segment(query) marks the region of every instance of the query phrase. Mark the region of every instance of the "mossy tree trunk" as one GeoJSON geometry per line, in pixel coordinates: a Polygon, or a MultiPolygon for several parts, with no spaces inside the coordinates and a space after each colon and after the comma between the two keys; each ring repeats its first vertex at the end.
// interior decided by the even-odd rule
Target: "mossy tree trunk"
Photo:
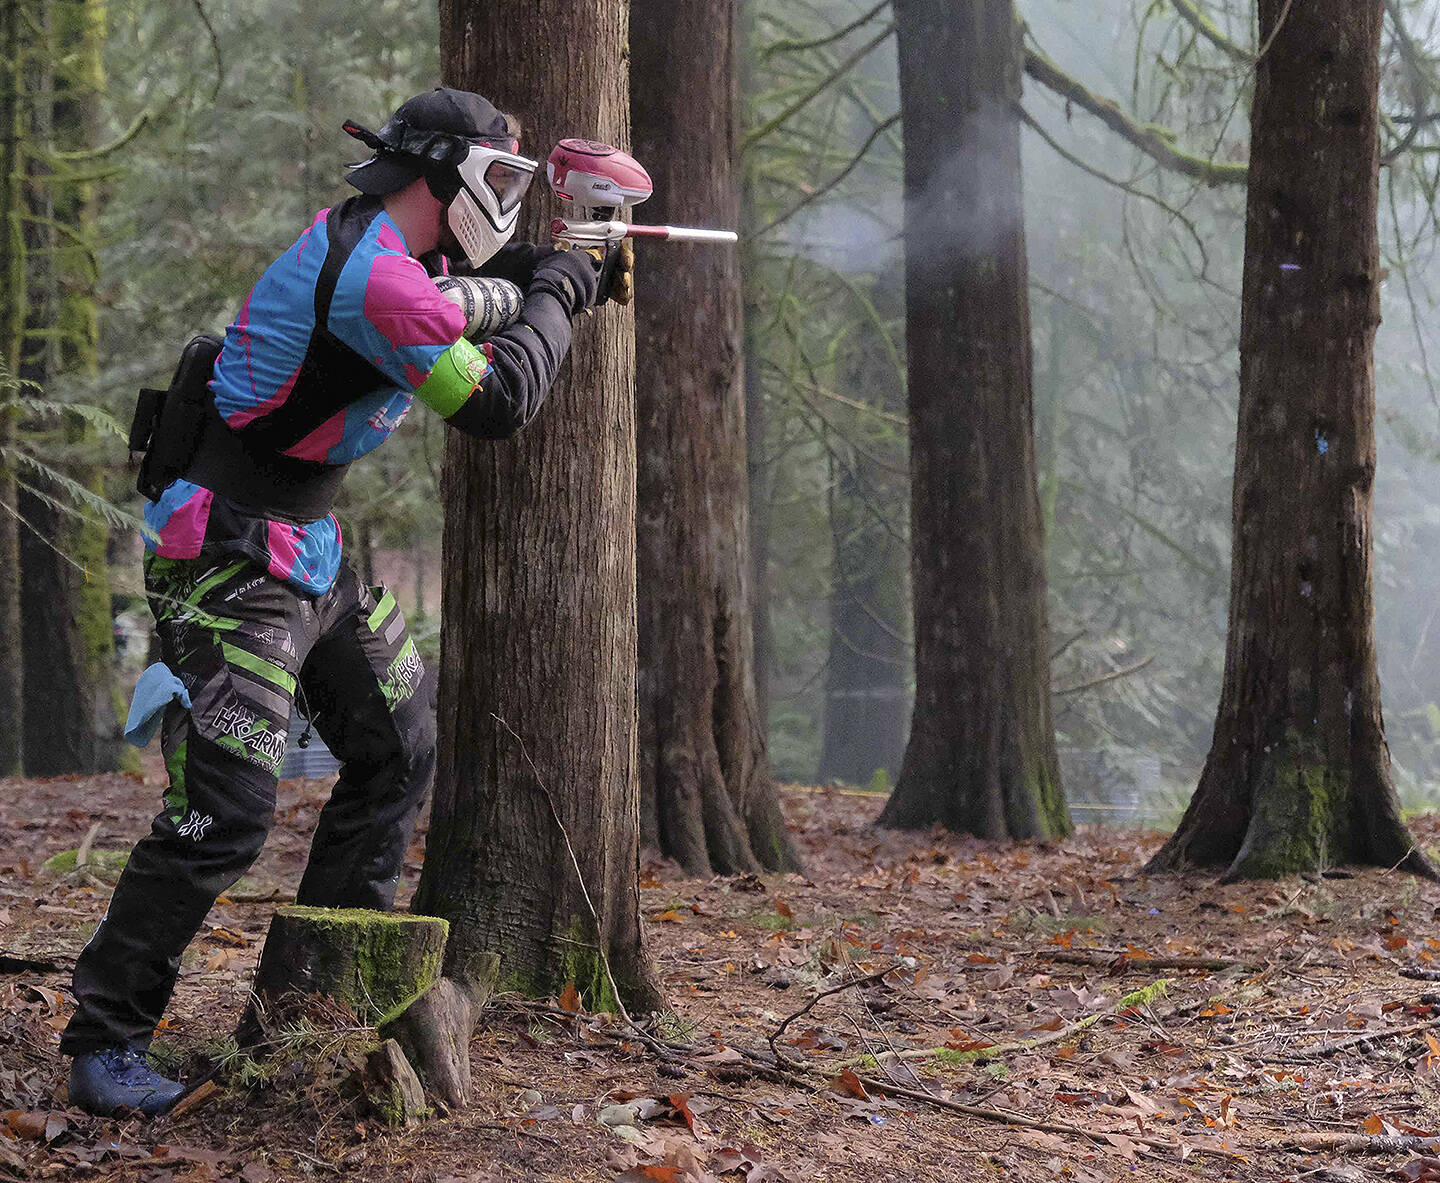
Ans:
{"type": "MultiPolygon", "coordinates": [[[[661,997],[643,945],[638,906],[638,785],[636,748],[635,441],[632,314],[611,304],[578,323],[569,362],[536,421],[512,442],[486,443],[449,435],[444,468],[443,616],[437,780],[429,843],[415,908],[451,920],[449,961],[489,950],[501,955],[499,987],[542,996],[573,980],[591,1008],[612,1004],[602,953],[626,1002],[639,1010],[658,1005],[661,997]]],[[[558,137],[582,135],[623,143],[628,140],[627,5],[620,0],[542,0],[506,9],[503,20],[474,0],[441,0],[443,74],[449,84],[479,91],[522,119],[528,150],[543,159],[558,137]]],[[[541,184],[528,196],[520,234],[544,242],[554,208],[541,184]]]]}
{"type": "Polygon", "coordinates": [[[904,141],[907,384],[910,413],[912,560],[916,670],[915,706],[899,782],[879,819],[882,825],[914,829],[935,824],[985,837],[1027,838],[1069,832],[1069,819],[1060,785],[1051,718],[1042,530],[1038,504],[1032,419],[1032,367],[1019,140],[1021,45],[1012,0],[896,0],[904,141]]]}
{"type": "Polygon", "coordinates": [[[1259,0],[1260,32],[1269,49],[1258,64],[1253,108],[1241,332],[1241,388],[1233,499],[1233,551],[1226,669],[1210,755],[1181,826],[1148,866],[1155,871],[1206,863],[1226,866],[1226,879],[1269,877],[1346,862],[1392,865],[1435,876],[1400,820],[1384,736],[1373,627],[1371,510],[1375,468],[1373,343],[1380,316],[1378,233],[1378,52],[1384,0],[1259,0]]]}
{"type": "MultiPolygon", "coordinates": [[[[25,314],[24,249],[21,203],[24,165],[20,154],[21,134],[22,53],[19,0],[6,0],[0,4],[0,245],[0,360],[13,378],[18,369],[25,314]]],[[[13,659],[21,650],[19,533],[17,517],[17,482],[14,462],[8,458],[16,437],[17,424],[14,410],[5,406],[8,392],[0,389],[0,650],[11,658],[0,662],[0,776],[20,772],[23,734],[23,682],[21,662],[13,659]]]]}
{"type": "MultiPolygon", "coordinates": [[[[639,699],[642,836],[694,874],[799,869],[770,771],[755,684],[748,551],[748,506],[739,259],[735,250],[712,246],[679,246],[647,252],[637,271],[636,356],[638,481],[639,699]]],[[[645,219],[661,223],[732,226],[738,217],[735,103],[734,0],[631,0],[632,121],[636,156],[649,168],[656,192],[644,208],[645,219]],[[656,102],[657,95],[686,95],[685,102],[656,102]]]]}
{"type": "MultiPolygon", "coordinates": [[[[26,282],[30,290],[20,373],[52,397],[59,381],[92,379],[98,371],[98,317],[95,299],[97,197],[93,183],[72,178],[94,165],[70,163],[64,156],[94,149],[100,140],[99,108],[103,87],[104,0],[35,0],[38,25],[46,34],[33,59],[39,84],[30,93],[32,143],[37,149],[26,188],[26,282]]],[[[20,535],[24,765],[31,776],[113,770],[119,757],[106,525],[56,508],[49,498],[67,499],[46,477],[28,472],[23,477],[36,491],[21,490],[17,503],[26,524],[20,535]]],[[[75,419],[48,426],[68,476],[102,493],[103,471],[93,458],[94,434],[75,419]]]]}

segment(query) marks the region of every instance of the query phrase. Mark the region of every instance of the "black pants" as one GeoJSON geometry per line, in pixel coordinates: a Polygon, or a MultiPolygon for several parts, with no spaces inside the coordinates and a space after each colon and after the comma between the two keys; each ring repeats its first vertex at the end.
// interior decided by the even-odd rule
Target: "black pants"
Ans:
{"type": "Polygon", "coordinates": [[[172,702],[163,722],[162,747],[171,782],[163,810],[135,848],[115,890],[106,915],[77,961],[73,987],[79,1007],[62,1037],[61,1051],[73,1055],[113,1045],[147,1046],[174,988],[181,956],[215,900],[251,866],[273,824],[276,784],[298,679],[301,706],[343,767],[319,821],[296,902],[306,905],[387,909],[392,905],[405,852],[434,770],[433,721],[421,686],[424,671],[395,600],[383,588],[366,589],[346,564],[330,592],[316,599],[247,561],[150,559],[145,580],[167,665],[179,675],[192,697],[191,709],[172,702]]]}

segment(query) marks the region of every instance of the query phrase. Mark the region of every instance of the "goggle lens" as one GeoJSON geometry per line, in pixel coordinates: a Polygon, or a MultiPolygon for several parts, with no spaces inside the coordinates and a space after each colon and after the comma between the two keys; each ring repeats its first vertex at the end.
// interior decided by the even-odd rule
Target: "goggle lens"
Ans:
{"type": "Polygon", "coordinates": [[[520,201],[530,185],[534,173],[534,169],[526,170],[506,161],[496,160],[489,165],[484,174],[484,182],[496,196],[501,213],[509,213],[520,201]]]}

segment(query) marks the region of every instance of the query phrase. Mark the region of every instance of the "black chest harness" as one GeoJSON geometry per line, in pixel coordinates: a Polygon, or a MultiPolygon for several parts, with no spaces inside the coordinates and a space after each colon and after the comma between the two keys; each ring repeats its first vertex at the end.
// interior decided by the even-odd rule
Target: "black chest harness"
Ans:
{"type": "Polygon", "coordinates": [[[318,520],[331,511],[348,467],[290,457],[283,454],[351,403],[395,383],[328,329],[330,307],[342,269],[383,205],[373,197],[353,197],[331,209],[326,220],[328,247],[314,290],[315,322],[298,375],[283,405],[236,431],[222,420],[209,385],[223,342],[217,334],[201,334],[187,343],[168,390],[141,390],[128,441],[132,455],[144,453],[137,481],[137,489],[152,502],[176,479],[187,479],[224,497],[248,514],[300,523],[318,520]]]}

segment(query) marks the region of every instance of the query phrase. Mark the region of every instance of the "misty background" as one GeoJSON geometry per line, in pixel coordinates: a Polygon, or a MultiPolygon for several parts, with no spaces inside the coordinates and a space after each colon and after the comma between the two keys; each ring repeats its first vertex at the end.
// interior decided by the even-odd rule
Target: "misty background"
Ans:
{"type": "MultiPolygon", "coordinates": [[[[1204,762],[1223,667],[1244,223],[1244,186],[1211,188],[1161,170],[1084,112],[1027,82],[1023,148],[1033,325],[1035,425],[1047,551],[1057,738],[1075,820],[1176,820],[1204,762]]],[[[754,522],[766,585],[756,643],[767,687],[770,756],[781,779],[886,788],[898,773],[909,682],[901,167],[895,51],[886,11],[811,49],[871,10],[865,2],[742,0],[748,39],[744,50],[747,366],[759,439],[751,439],[754,522]],[[813,90],[782,128],[768,124],[813,90]],[[838,608],[837,588],[864,589],[838,608]]],[[[103,373],[93,388],[70,380],[57,397],[100,399],[127,418],[134,386],[164,379],[189,334],[225,325],[256,275],[322,207],[346,195],[341,172],[357,149],[338,127],[349,116],[373,126],[408,95],[438,82],[437,19],[430,5],[208,3],[200,32],[192,3],[118,0],[106,51],[114,129],[153,114],[104,210],[103,373]]],[[[1440,808],[1440,638],[1435,591],[1440,573],[1440,395],[1430,361],[1436,355],[1434,214],[1419,167],[1399,162],[1383,173],[1381,240],[1388,268],[1377,352],[1379,464],[1374,508],[1377,626],[1387,731],[1405,804],[1440,808]]],[[[1248,137],[1249,68],[1161,7],[1125,0],[1019,0],[1030,43],[1086,87],[1177,133],[1180,146],[1199,157],[1244,161],[1248,137]]],[[[351,473],[341,514],[357,567],[393,586],[424,649],[437,647],[440,421],[416,414],[394,441],[351,473]]],[[[114,554],[121,622],[141,629],[136,537],[114,554]]],[[[1216,10],[1223,33],[1253,48],[1251,4],[1216,10]]],[[[1382,107],[1408,110],[1399,69],[1386,75],[1382,107]]],[[[1412,31],[1430,28],[1440,3],[1410,3],[1412,31]]],[[[645,244],[639,267],[659,252],[713,249],[645,244]]],[[[935,242],[937,263],[964,243],[935,242]]]]}

